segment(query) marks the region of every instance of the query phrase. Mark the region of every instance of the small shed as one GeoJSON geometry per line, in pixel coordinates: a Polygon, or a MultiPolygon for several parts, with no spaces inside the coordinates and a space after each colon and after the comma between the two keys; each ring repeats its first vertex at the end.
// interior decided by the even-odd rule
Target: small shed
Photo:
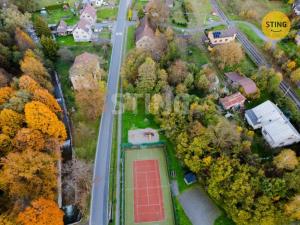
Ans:
{"type": "Polygon", "coordinates": [[[221,99],[219,100],[222,106],[225,110],[228,110],[232,108],[238,109],[236,108],[243,108],[245,103],[246,99],[240,92],[238,92],[232,95],[228,96],[227,96],[223,98],[219,98],[221,99]]]}
{"type": "Polygon", "coordinates": [[[193,184],[197,182],[197,178],[195,174],[193,172],[189,172],[185,174],[184,179],[185,183],[188,185],[189,185],[193,184]]]}

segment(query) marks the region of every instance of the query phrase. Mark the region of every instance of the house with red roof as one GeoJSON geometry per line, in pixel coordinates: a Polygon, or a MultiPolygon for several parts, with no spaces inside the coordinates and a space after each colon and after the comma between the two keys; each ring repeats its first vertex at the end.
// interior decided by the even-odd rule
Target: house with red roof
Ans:
{"type": "Polygon", "coordinates": [[[225,98],[220,98],[220,103],[225,110],[233,109],[237,109],[245,107],[244,106],[244,102],[245,104],[246,98],[239,92],[238,92],[229,96],[223,97],[225,98]]]}
{"type": "Polygon", "coordinates": [[[234,87],[242,87],[242,92],[246,94],[248,97],[248,95],[252,95],[258,92],[258,89],[254,81],[247,77],[243,76],[238,73],[234,72],[228,72],[230,73],[225,73],[225,75],[227,78],[227,82],[234,87]]]}

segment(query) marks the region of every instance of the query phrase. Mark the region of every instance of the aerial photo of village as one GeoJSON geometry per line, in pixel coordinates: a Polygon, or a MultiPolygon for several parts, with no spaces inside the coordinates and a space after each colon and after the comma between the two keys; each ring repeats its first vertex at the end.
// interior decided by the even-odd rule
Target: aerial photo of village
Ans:
{"type": "Polygon", "coordinates": [[[300,0],[0,0],[0,225],[300,225],[300,0]]]}

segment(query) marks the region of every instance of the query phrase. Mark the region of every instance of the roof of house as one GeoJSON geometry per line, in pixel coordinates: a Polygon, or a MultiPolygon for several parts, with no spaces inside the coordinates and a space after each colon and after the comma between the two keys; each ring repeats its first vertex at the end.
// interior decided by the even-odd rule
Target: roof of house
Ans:
{"type": "Polygon", "coordinates": [[[228,96],[227,96],[223,98],[220,98],[220,102],[224,108],[225,109],[229,109],[235,106],[240,105],[244,103],[246,99],[240,92],[238,92],[232,95],[228,96]]]}
{"type": "Polygon", "coordinates": [[[86,5],[83,10],[82,9],[81,15],[84,14],[89,14],[92,18],[96,18],[97,16],[97,11],[94,7],[89,4],[86,4],[86,5]]]}
{"type": "Polygon", "coordinates": [[[68,26],[64,20],[60,20],[60,22],[57,27],[57,32],[66,32],[68,27],[68,26]]]}
{"type": "Polygon", "coordinates": [[[234,72],[228,72],[230,73],[225,73],[225,76],[231,81],[235,83],[237,83],[241,86],[242,86],[244,90],[247,95],[252,94],[257,92],[257,87],[254,81],[249,78],[243,76],[238,73],[234,72]]]}
{"type": "Polygon", "coordinates": [[[136,28],[135,36],[135,40],[136,42],[140,40],[141,39],[146,36],[152,38],[155,36],[154,30],[150,25],[147,17],[145,16],[144,18],[140,20],[140,23],[137,29],[136,28]]]}
{"type": "Polygon", "coordinates": [[[236,35],[236,29],[232,27],[228,27],[230,28],[223,30],[209,31],[212,32],[214,38],[219,38],[234,37],[232,36],[236,35]]]}
{"type": "Polygon", "coordinates": [[[88,21],[84,19],[80,19],[78,23],[77,24],[74,29],[78,28],[83,30],[87,32],[89,32],[90,28],[91,30],[91,25],[88,21]]]}

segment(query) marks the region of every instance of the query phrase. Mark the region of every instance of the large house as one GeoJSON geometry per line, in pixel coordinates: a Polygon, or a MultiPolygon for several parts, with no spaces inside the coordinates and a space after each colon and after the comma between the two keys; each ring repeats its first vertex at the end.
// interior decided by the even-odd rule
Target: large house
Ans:
{"type": "Polygon", "coordinates": [[[69,73],[71,82],[73,86],[74,90],[91,89],[92,89],[98,86],[98,81],[100,81],[103,71],[100,66],[100,60],[98,56],[86,52],[76,57],[74,63],[70,69],[69,73]]]}
{"type": "Polygon", "coordinates": [[[229,43],[235,40],[237,33],[235,29],[233,28],[229,28],[224,30],[208,31],[206,32],[207,38],[206,42],[207,41],[209,43],[211,47],[213,47],[217,45],[229,43]]]}
{"type": "Polygon", "coordinates": [[[75,42],[86,42],[91,41],[92,36],[93,34],[92,27],[95,25],[97,17],[96,10],[89,4],[87,4],[81,12],[80,19],[80,21],[76,24],[74,29],[73,32],[73,37],[75,42]]]}
{"type": "Polygon", "coordinates": [[[246,98],[239,92],[238,92],[229,96],[223,97],[225,98],[220,98],[220,100],[219,100],[222,106],[225,110],[233,109],[237,109],[245,107],[244,106],[244,102],[245,104],[246,98]]]}
{"type": "Polygon", "coordinates": [[[274,103],[268,100],[252,109],[246,111],[245,116],[248,123],[255,129],[261,128],[263,136],[272,148],[281,147],[293,144],[294,143],[300,142],[300,135],[298,131],[294,127],[282,112],[274,103]]]}
{"type": "Polygon", "coordinates": [[[135,33],[135,39],[136,47],[139,48],[148,49],[148,50],[152,48],[154,44],[155,33],[153,28],[150,25],[147,16],[144,17],[144,18],[140,20],[140,23],[135,33]]]}
{"type": "Polygon", "coordinates": [[[227,82],[234,87],[242,87],[242,92],[246,94],[247,95],[252,95],[256,93],[257,93],[258,90],[256,85],[254,81],[249,78],[243,76],[238,73],[234,72],[228,72],[230,73],[225,73],[225,75],[227,78],[227,82]]]}
{"type": "Polygon", "coordinates": [[[104,1],[102,0],[83,0],[83,2],[81,3],[85,4],[89,4],[96,7],[101,7],[104,1]]]}
{"type": "Polygon", "coordinates": [[[294,12],[298,17],[300,14],[300,0],[295,0],[294,4],[293,2],[293,8],[294,12]]]}

